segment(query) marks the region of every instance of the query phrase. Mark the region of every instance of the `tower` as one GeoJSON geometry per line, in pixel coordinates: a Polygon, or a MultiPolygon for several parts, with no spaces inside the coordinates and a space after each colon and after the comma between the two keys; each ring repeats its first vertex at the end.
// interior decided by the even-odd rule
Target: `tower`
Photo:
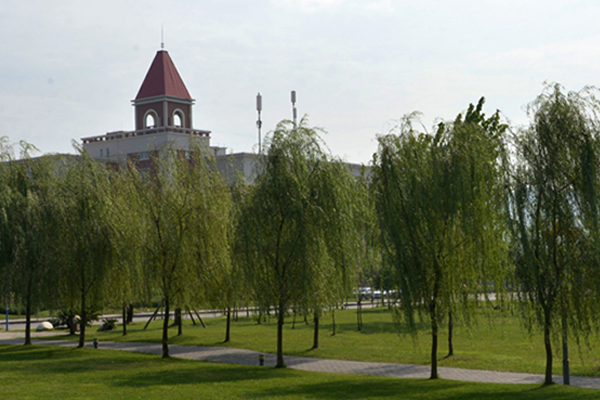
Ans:
{"type": "Polygon", "coordinates": [[[98,136],[82,138],[83,148],[95,159],[119,163],[127,159],[136,161],[138,168],[145,169],[150,166],[150,153],[159,151],[164,146],[174,146],[178,151],[186,152],[190,150],[191,141],[197,141],[209,148],[210,142],[210,131],[193,129],[192,110],[194,102],[167,51],[162,49],[157,52],[137,94],[132,103],[134,107],[134,115],[135,131],[117,131],[98,136]]]}
{"type": "Polygon", "coordinates": [[[169,127],[192,128],[192,106],[194,102],[167,51],[159,50],[156,55],[149,69],[136,97],[132,102],[135,108],[135,124],[136,130],[149,129],[159,127],[169,127]]]}

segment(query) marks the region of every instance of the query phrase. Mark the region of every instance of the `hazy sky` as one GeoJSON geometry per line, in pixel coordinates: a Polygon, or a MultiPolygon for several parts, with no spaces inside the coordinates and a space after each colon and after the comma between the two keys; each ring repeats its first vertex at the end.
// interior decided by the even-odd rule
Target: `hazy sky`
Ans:
{"type": "Polygon", "coordinates": [[[212,144],[228,147],[232,152],[254,151],[257,142],[255,98],[258,91],[263,94],[263,132],[272,130],[281,119],[291,118],[290,90],[297,90],[299,115],[308,114],[310,124],[330,132],[323,137],[333,153],[349,161],[368,163],[377,146],[376,135],[387,132],[399,117],[416,110],[423,112],[423,123],[429,128],[436,118],[450,119],[484,95],[488,114],[498,109],[517,126],[528,122],[524,107],[542,91],[544,81],[559,82],[569,90],[579,90],[585,85],[600,85],[600,1],[551,1],[316,0],[284,0],[78,1],[1,0],[0,7],[0,133],[13,141],[26,140],[45,152],[74,152],[70,141],[118,130],[133,130],[133,100],[160,45],[162,24],[166,47],[194,99],[194,128],[212,130],[212,144]]]}

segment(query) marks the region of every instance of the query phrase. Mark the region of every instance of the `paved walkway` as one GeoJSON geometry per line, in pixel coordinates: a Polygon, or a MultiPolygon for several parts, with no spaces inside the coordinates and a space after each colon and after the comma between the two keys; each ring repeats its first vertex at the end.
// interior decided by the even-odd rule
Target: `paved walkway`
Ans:
{"type": "MultiPolygon", "coordinates": [[[[317,372],[358,374],[402,378],[429,378],[430,370],[429,366],[402,364],[335,360],[293,356],[285,356],[286,365],[290,368],[301,370],[317,372]]],[[[258,365],[258,358],[259,352],[234,348],[169,345],[171,356],[193,360],[254,366],[258,365]]],[[[438,371],[441,378],[460,381],[496,383],[525,384],[542,384],[544,379],[543,375],[522,373],[518,373],[439,367],[438,371]]],[[[100,342],[99,347],[103,349],[130,351],[160,355],[163,347],[159,344],[132,342],[100,342]]],[[[43,337],[57,334],[52,332],[45,333],[31,333],[35,338],[32,343],[39,345],[54,345],[66,347],[74,347],[74,341],[56,340],[44,340],[43,337]]],[[[571,376],[571,386],[600,389],[600,378],[592,378],[571,376]]],[[[2,332],[0,336],[0,344],[18,345],[23,343],[23,332],[2,332]]],[[[272,354],[265,354],[265,366],[272,366],[276,365],[276,356],[272,354]]],[[[562,383],[562,376],[554,376],[554,382],[562,383]]],[[[91,340],[86,346],[92,347],[91,340]]]]}

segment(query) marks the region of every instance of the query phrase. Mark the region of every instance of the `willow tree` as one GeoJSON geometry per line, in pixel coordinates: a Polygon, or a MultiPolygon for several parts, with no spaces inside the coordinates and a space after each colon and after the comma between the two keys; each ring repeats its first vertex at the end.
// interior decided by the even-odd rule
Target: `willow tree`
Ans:
{"type": "Polygon", "coordinates": [[[40,307],[51,305],[52,289],[56,280],[52,268],[56,265],[55,248],[55,233],[58,227],[55,177],[57,158],[48,155],[37,159],[30,159],[29,146],[25,145],[19,161],[12,161],[6,164],[8,200],[4,208],[6,215],[7,240],[4,244],[11,247],[11,254],[9,280],[12,293],[24,308],[26,317],[25,344],[31,344],[31,314],[40,307]]]}
{"type": "Polygon", "coordinates": [[[506,127],[500,124],[498,112],[487,120],[482,112],[483,98],[476,107],[471,105],[465,116],[460,115],[452,124],[440,124],[434,136],[415,131],[408,116],[399,127],[397,131],[379,138],[379,148],[375,158],[373,176],[373,188],[376,199],[385,261],[391,263],[395,269],[400,291],[400,314],[415,333],[417,317],[430,322],[432,339],[431,352],[431,380],[438,377],[437,364],[438,334],[443,315],[449,312],[462,315],[467,321],[475,313],[473,298],[479,294],[482,285],[494,281],[497,291],[502,291],[504,267],[497,261],[502,258],[503,236],[502,172],[501,163],[503,148],[502,135],[506,127]]]}
{"type": "Polygon", "coordinates": [[[357,177],[353,176],[348,166],[340,160],[330,157],[326,157],[312,174],[311,192],[318,210],[321,214],[321,225],[317,234],[323,248],[323,259],[319,275],[313,277],[309,291],[306,297],[308,309],[312,311],[314,324],[313,349],[319,348],[319,320],[322,313],[327,309],[335,314],[335,308],[341,304],[356,286],[359,264],[362,259],[361,247],[364,239],[361,229],[366,215],[365,210],[368,197],[366,186],[361,183],[357,177]]]}
{"type": "Polygon", "coordinates": [[[550,86],[529,106],[532,123],[516,137],[516,165],[513,190],[513,226],[515,239],[516,274],[522,299],[531,305],[534,318],[530,321],[538,324],[543,331],[546,359],[545,384],[552,383],[552,333],[560,333],[563,344],[563,371],[566,384],[569,380],[567,339],[569,331],[578,334],[588,334],[597,315],[595,299],[598,295],[600,255],[598,245],[598,201],[599,189],[598,160],[598,134],[600,126],[596,116],[600,105],[589,91],[563,93],[559,85],[550,86]]]}
{"type": "Polygon", "coordinates": [[[31,314],[39,307],[50,304],[53,275],[50,270],[53,265],[53,241],[56,225],[54,215],[53,189],[54,173],[54,157],[31,158],[30,153],[36,148],[24,142],[20,142],[20,160],[13,159],[12,147],[1,146],[4,163],[1,170],[2,194],[0,204],[2,218],[0,224],[1,238],[0,243],[2,258],[4,288],[24,310],[26,318],[25,337],[25,345],[31,344],[31,314]]]}
{"type": "Polygon", "coordinates": [[[8,182],[9,174],[5,162],[10,160],[12,156],[12,147],[8,142],[7,136],[0,136],[0,161],[5,166],[0,169],[0,277],[2,281],[0,288],[1,301],[5,302],[7,310],[9,306],[10,289],[10,283],[9,276],[13,258],[14,250],[14,236],[12,235],[8,218],[7,208],[9,207],[11,198],[8,182]]]}
{"type": "Polygon", "coordinates": [[[243,247],[235,241],[243,239],[235,233],[239,231],[239,225],[241,221],[241,212],[244,205],[247,200],[250,188],[241,176],[236,178],[230,187],[232,203],[231,214],[231,221],[232,225],[229,237],[231,249],[231,262],[229,269],[225,269],[218,275],[219,283],[213,286],[218,291],[210,296],[213,300],[208,302],[226,311],[226,329],[224,343],[230,342],[231,337],[231,318],[232,309],[239,312],[239,308],[243,303],[248,307],[251,297],[247,282],[244,278],[243,267],[243,253],[235,250],[243,247]]]}
{"type": "Polygon", "coordinates": [[[110,305],[122,309],[122,328],[123,336],[127,335],[127,325],[133,316],[132,303],[137,300],[150,298],[149,287],[144,271],[140,248],[138,214],[131,210],[131,203],[136,193],[131,191],[132,187],[129,174],[116,171],[112,171],[110,178],[111,184],[107,192],[110,211],[110,221],[114,239],[115,268],[111,268],[107,281],[111,294],[108,300],[110,305]]]}
{"type": "Polygon", "coordinates": [[[304,118],[297,128],[289,121],[280,122],[274,131],[266,153],[259,158],[258,174],[247,200],[241,211],[237,242],[247,279],[259,306],[266,308],[274,305],[277,311],[277,367],[284,367],[283,350],[283,329],[285,313],[292,307],[305,311],[310,310],[318,316],[320,307],[328,303],[332,293],[340,285],[348,287],[355,268],[356,236],[353,213],[357,186],[349,171],[326,153],[316,130],[308,127],[304,118]]]}
{"type": "Polygon", "coordinates": [[[105,166],[95,161],[80,148],[80,157],[65,159],[60,168],[59,175],[59,193],[61,205],[59,211],[60,227],[57,233],[61,239],[57,246],[57,251],[60,258],[56,273],[60,274],[59,285],[63,303],[73,306],[78,305],[80,309],[80,331],[78,347],[84,347],[85,343],[86,326],[89,321],[88,314],[90,310],[97,311],[101,309],[106,298],[110,293],[107,283],[111,268],[115,267],[115,238],[111,223],[112,211],[109,200],[110,175],[105,166]]]}
{"type": "Polygon", "coordinates": [[[195,298],[198,292],[206,291],[208,286],[229,262],[228,230],[230,226],[230,194],[210,155],[203,146],[197,144],[187,156],[171,148],[164,148],[152,153],[152,169],[146,174],[141,174],[132,167],[128,169],[132,192],[130,213],[135,214],[138,222],[140,250],[146,278],[161,295],[165,310],[162,335],[162,358],[169,358],[168,338],[169,314],[172,306],[184,306],[195,298]]]}

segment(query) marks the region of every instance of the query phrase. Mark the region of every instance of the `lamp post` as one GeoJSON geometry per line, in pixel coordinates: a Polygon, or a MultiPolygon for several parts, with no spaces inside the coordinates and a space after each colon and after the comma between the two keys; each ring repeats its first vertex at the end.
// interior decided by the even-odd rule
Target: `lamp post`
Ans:
{"type": "Polygon", "coordinates": [[[258,119],[256,123],[257,124],[258,132],[258,154],[261,154],[261,129],[262,123],[261,119],[262,103],[262,97],[260,93],[258,93],[256,97],[256,107],[258,115],[258,119]]]}

